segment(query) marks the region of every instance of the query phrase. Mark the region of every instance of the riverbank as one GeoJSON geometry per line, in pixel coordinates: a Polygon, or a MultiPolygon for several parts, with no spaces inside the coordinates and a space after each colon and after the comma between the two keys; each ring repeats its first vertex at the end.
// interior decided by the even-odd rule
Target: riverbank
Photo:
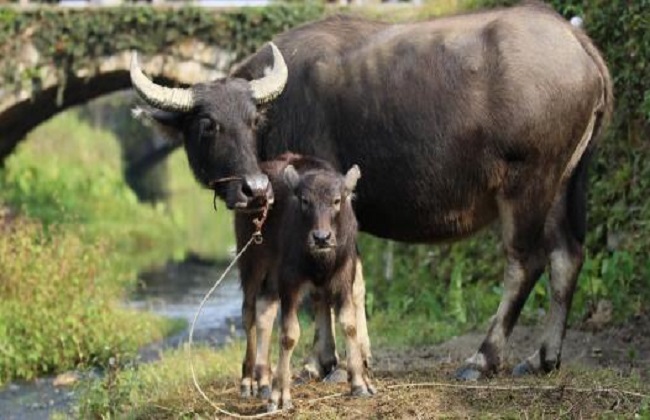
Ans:
{"type": "MultiPolygon", "coordinates": [[[[187,341],[189,325],[201,300],[214,281],[223,272],[224,266],[208,264],[194,260],[170,262],[159,268],[140,273],[138,287],[129,300],[122,305],[140,315],[147,317],[158,316],[173,326],[171,335],[142,345],[134,356],[123,355],[123,365],[119,368],[140,366],[166,358],[187,341]]],[[[88,367],[73,370],[57,375],[41,377],[30,381],[13,381],[0,390],[1,418],[5,420],[24,419],[45,420],[57,415],[63,417],[80,417],[76,407],[85,403],[79,399],[91,399],[93,385],[102,382],[112,370],[109,362],[106,369],[88,367]]],[[[241,295],[235,273],[232,273],[224,282],[213,298],[207,303],[196,327],[194,339],[198,346],[222,347],[241,339],[242,333],[240,326],[241,295]]],[[[215,359],[209,352],[205,356],[215,359]]]]}

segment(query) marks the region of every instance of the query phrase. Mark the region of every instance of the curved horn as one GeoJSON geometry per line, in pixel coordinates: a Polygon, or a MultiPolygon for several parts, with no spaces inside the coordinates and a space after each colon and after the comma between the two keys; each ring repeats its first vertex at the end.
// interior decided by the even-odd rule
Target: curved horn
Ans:
{"type": "Polygon", "coordinates": [[[130,69],[130,75],[133,87],[142,99],[152,106],[159,109],[167,111],[186,112],[192,109],[194,105],[193,93],[190,89],[170,88],[158,85],[152,82],[143,72],[138,61],[137,52],[133,52],[130,69]]]}
{"type": "Polygon", "coordinates": [[[250,81],[250,86],[253,93],[253,97],[258,104],[262,104],[271,101],[281,94],[287,82],[288,76],[288,70],[284,58],[274,42],[269,43],[273,53],[273,67],[264,77],[250,81]]]}

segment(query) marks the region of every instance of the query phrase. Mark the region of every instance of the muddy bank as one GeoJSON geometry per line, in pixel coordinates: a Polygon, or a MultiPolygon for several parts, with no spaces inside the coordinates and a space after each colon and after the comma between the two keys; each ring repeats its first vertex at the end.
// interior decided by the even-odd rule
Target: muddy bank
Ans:
{"type": "MultiPolygon", "coordinates": [[[[625,375],[638,373],[645,380],[650,379],[650,313],[628,321],[625,325],[614,327],[595,333],[571,329],[567,333],[564,343],[562,355],[563,366],[578,366],[594,368],[612,368],[625,375]]],[[[417,347],[406,349],[378,349],[374,351],[375,370],[389,372],[409,372],[429,370],[440,364],[459,364],[473,353],[480,345],[485,333],[481,331],[459,336],[439,345],[417,347]]],[[[514,329],[508,345],[503,374],[507,374],[510,368],[531,354],[535,350],[542,332],[540,328],[519,326],[514,329]]]]}

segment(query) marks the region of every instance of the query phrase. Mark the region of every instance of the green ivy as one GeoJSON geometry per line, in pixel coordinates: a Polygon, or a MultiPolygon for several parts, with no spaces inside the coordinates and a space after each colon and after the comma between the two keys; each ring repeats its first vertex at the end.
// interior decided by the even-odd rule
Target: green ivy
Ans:
{"type": "Polygon", "coordinates": [[[18,85],[25,79],[32,81],[34,86],[38,86],[40,75],[38,66],[54,64],[64,77],[81,68],[88,68],[101,57],[113,55],[122,51],[135,49],[144,53],[160,52],[185,39],[194,39],[232,51],[240,58],[253,51],[278,33],[301,23],[315,19],[323,13],[323,7],[317,3],[307,2],[302,4],[280,4],[263,8],[247,8],[230,11],[219,12],[193,7],[169,8],[137,7],[126,7],[77,10],[47,7],[19,12],[12,8],[0,8],[0,51],[5,58],[0,61],[0,73],[4,80],[4,88],[18,85]],[[29,68],[16,75],[16,58],[27,43],[34,44],[41,57],[36,68],[29,68]]]}

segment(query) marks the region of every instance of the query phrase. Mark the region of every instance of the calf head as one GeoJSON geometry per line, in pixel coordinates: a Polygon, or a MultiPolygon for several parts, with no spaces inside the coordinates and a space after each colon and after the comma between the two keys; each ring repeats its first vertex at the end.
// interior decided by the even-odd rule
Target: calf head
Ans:
{"type": "Polygon", "coordinates": [[[288,186],[292,189],[299,206],[300,221],[296,221],[300,230],[306,237],[306,250],[313,256],[323,256],[327,254],[335,254],[337,246],[344,240],[344,236],[356,232],[356,224],[351,203],[353,191],[360,176],[360,169],[355,165],[343,176],[333,171],[321,170],[310,170],[300,175],[293,166],[288,165],[284,171],[284,179],[288,186]]]}
{"type": "Polygon", "coordinates": [[[155,84],[144,75],[134,54],[131,66],[131,79],[134,88],[141,98],[153,108],[140,113],[155,123],[168,136],[184,145],[190,166],[197,180],[205,186],[214,190],[230,209],[243,210],[261,206],[273,200],[273,192],[267,176],[261,172],[258,163],[256,145],[256,128],[261,116],[257,105],[272,101],[283,91],[287,80],[287,68],[281,53],[272,42],[265,51],[273,65],[264,77],[249,81],[240,78],[228,77],[208,83],[199,83],[186,89],[165,87],[155,84]]]}

